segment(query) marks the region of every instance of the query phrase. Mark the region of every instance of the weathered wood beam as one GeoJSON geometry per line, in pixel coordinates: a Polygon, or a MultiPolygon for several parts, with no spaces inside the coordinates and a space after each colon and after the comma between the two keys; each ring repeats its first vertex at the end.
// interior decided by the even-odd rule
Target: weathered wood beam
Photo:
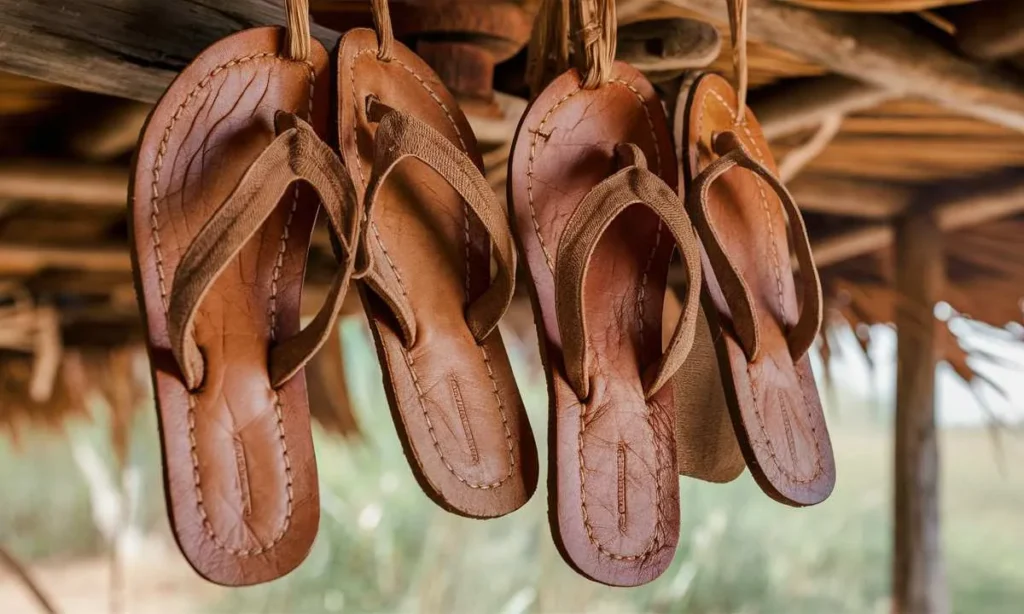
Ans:
{"type": "Polygon", "coordinates": [[[0,200],[71,204],[108,209],[125,209],[127,204],[128,171],[122,167],[65,163],[50,160],[0,161],[0,200]]]}
{"type": "Polygon", "coordinates": [[[897,184],[888,184],[834,177],[826,177],[814,174],[805,174],[786,184],[802,211],[869,219],[890,219],[902,212],[911,201],[915,193],[913,189],[897,184]]]}
{"type": "Polygon", "coordinates": [[[894,241],[895,233],[889,224],[880,223],[867,226],[835,236],[812,242],[812,250],[816,265],[821,269],[852,258],[871,253],[886,248],[894,241]]]}
{"type": "MultiPolygon", "coordinates": [[[[177,0],[170,2],[127,0],[81,0],[71,3],[61,0],[0,0],[0,70],[84,90],[151,103],[156,101],[176,74],[207,46],[226,35],[253,26],[285,23],[284,3],[279,0],[177,0]]],[[[337,33],[315,25],[312,33],[330,48],[338,37],[337,33]]]]}
{"type": "MultiPolygon", "coordinates": [[[[923,98],[965,115],[1024,131],[1024,81],[1013,74],[977,64],[950,51],[937,42],[892,19],[876,15],[820,12],[766,0],[750,0],[748,17],[750,38],[770,43],[821,64],[835,72],[889,91],[923,98]]],[[[727,19],[727,4],[719,0],[669,0],[674,4],[720,21],[727,19]]]]}
{"type": "Polygon", "coordinates": [[[903,299],[896,304],[897,350],[897,401],[895,425],[893,600],[892,611],[897,614],[948,614],[950,607],[942,557],[939,515],[939,463],[935,411],[936,364],[938,352],[937,323],[933,314],[934,306],[942,296],[945,274],[942,230],[937,220],[927,212],[913,212],[898,221],[896,235],[896,283],[903,299]]]}
{"type": "Polygon", "coordinates": [[[82,248],[60,247],[48,247],[33,245],[22,245],[6,242],[0,244],[0,275],[28,275],[47,269],[62,269],[98,272],[131,272],[130,258],[126,247],[96,247],[82,248]]]}
{"type": "Polygon", "coordinates": [[[798,146],[790,150],[780,161],[778,165],[778,175],[782,182],[789,183],[794,179],[830,145],[842,128],[844,116],[841,112],[824,118],[812,136],[798,146]]]}
{"type": "Polygon", "coordinates": [[[846,115],[874,107],[886,101],[900,97],[899,92],[882,88],[837,75],[794,80],[787,80],[751,94],[750,106],[756,113],[766,138],[772,140],[816,128],[830,117],[837,115],[846,115]]]}
{"type": "Polygon", "coordinates": [[[1021,213],[1024,209],[1024,184],[1019,183],[1014,185],[1004,185],[941,204],[936,209],[936,215],[940,228],[947,232],[967,228],[1021,213]]]}
{"type": "MultiPolygon", "coordinates": [[[[943,232],[952,232],[990,222],[1024,212],[1024,182],[999,185],[967,195],[936,203],[931,209],[939,227],[943,232]]],[[[892,244],[896,235],[891,225],[885,224],[876,224],[850,232],[820,240],[812,245],[816,263],[820,267],[826,267],[844,260],[883,249],[892,244]]]]}

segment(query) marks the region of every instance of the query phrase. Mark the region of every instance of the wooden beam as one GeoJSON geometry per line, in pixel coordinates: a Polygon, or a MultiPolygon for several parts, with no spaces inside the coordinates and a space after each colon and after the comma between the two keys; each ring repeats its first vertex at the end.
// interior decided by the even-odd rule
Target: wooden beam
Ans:
{"type": "MultiPolygon", "coordinates": [[[[279,0],[176,0],[172,2],[129,0],[81,0],[71,3],[64,0],[0,0],[0,70],[78,89],[151,103],[156,101],[177,73],[207,46],[229,34],[252,26],[284,24],[284,3],[279,0]]],[[[313,34],[330,48],[338,37],[338,33],[313,25],[313,34]]]]}
{"type": "Polygon", "coordinates": [[[817,268],[823,268],[856,257],[881,250],[891,245],[894,240],[895,235],[891,226],[887,224],[873,224],[859,229],[847,232],[812,243],[812,250],[817,268]]]}
{"type": "MultiPolygon", "coordinates": [[[[1001,219],[1024,212],[1024,182],[1018,181],[1014,183],[987,182],[997,184],[987,189],[936,203],[932,209],[940,230],[948,233],[1001,219]]],[[[892,244],[895,236],[893,228],[887,224],[876,224],[864,228],[820,240],[812,245],[816,263],[821,268],[855,257],[883,249],[892,244]]]]}
{"type": "Polygon", "coordinates": [[[91,247],[87,248],[49,247],[0,243],[0,275],[28,275],[47,269],[63,269],[96,272],[131,272],[130,258],[126,247],[91,247]]]}
{"type": "Polygon", "coordinates": [[[0,162],[0,200],[63,203],[109,209],[125,209],[127,205],[128,169],[115,166],[73,164],[46,160],[0,162]]]}
{"type": "Polygon", "coordinates": [[[843,127],[844,114],[838,113],[823,118],[816,131],[804,142],[788,151],[778,164],[778,175],[781,181],[788,184],[794,179],[830,145],[843,127]]]}
{"type": "Polygon", "coordinates": [[[892,611],[896,614],[948,614],[950,606],[942,558],[939,516],[939,460],[935,418],[935,397],[937,354],[937,322],[933,314],[934,306],[941,298],[945,274],[942,233],[937,220],[926,212],[915,212],[901,219],[896,229],[896,284],[904,299],[896,305],[897,347],[897,401],[895,430],[893,600],[892,611]]]}
{"type": "Polygon", "coordinates": [[[948,11],[948,17],[955,28],[955,36],[958,44],[967,54],[980,59],[992,61],[1024,54],[1024,5],[1018,0],[989,0],[985,2],[953,8],[948,11]]]}
{"type": "Polygon", "coordinates": [[[836,115],[846,115],[873,107],[900,96],[898,91],[889,90],[837,75],[793,80],[787,80],[761,91],[752,92],[750,104],[756,113],[766,138],[772,140],[819,127],[827,118],[836,115]]]}
{"type": "MultiPolygon", "coordinates": [[[[936,41],[893,19],[877,15],[821,12],[767,0],[750,0],[748,14],[750,38],[769,43],[818,63],[838,73],[889,91],[920,97],[962,114],[1024,131],[1024,81],[1015,75],[978,64],[949,50],[936,41]]],[[[727,3],[717,0],[669,0],[674,4],[719,21],[727,19],[727,3]]]]}
{"type": "Polygon", "coordinates": [[[787,185],[801,210],[811,212],[869,219],[890,219],[902,212],[913,198],[915,193],[913,189],[897,184],[888,184],[809,174],[799,176],[787,185]]]}
{"type": "Polygon", "coordinates": [[[936,215],[940,228],[947,232],[963,229],[1007,217],[1024,211],[1024,182],[1013,185],[999,185],[987,191],[973,194],[939,205],[936,211],[936,215]]]}

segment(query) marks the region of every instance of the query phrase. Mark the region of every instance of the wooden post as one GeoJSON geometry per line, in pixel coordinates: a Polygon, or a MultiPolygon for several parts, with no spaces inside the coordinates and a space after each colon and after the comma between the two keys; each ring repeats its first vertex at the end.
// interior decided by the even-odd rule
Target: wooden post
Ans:
{"type": "Polygon", "coordinates": [[[901,300],[897,302],[896,319],[898,335],[897,398],[895,438],[893,614],[949,614],[950,607],[940,543],[939,492],[939,462],[935,418],[935,399],[937,344],[933,306],[939,299],[945,275],[941,230],[935,217],[927,212],[911,212],[902,217],[896,225],[896,281],[901,300]]]}

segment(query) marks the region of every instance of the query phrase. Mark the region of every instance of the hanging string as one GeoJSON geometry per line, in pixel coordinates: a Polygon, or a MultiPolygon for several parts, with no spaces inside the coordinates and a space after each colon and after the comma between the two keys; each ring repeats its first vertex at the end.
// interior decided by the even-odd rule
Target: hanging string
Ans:
{"type": "Polygon", "coordinates": [[[733,61],[737,94],[737,111],[736,124],[745,122],[748,87],[747,21],[747,0],[727,0],[730,25],[730,31],[733,48],[733,61]]]}
{"type": "Polygon", "coordinates": [[[309,4],[308,0],[286,0],[286,18],[287,30],[286,40],[288,58],[297,61],[308,61],[311,53],[311,32],[310,27],[309,4]]]}
{"type": "Polygon", "coordinates": [[[378,51],[377,56],[379,60],[386,62],[393,60],[394,35],[389,8],[388,0],[371,0],[371,6],[374,24],[378,39],[378,51]]]}
{"type": "Polygon", "coordinates": [[[610,80],[616,52],[617,27],[616,4],[615,0],[575,0],[573,4],[574,13],[572,23],[576,31],[577,60],[582,77],[582,88],[587,89],[596,89],[610,80]]]}
{"type": "Polygon", "coordinates": [[[535,22],[528,53],[527,80],[535,96],[555,77],[569,68],[571,56],[582,77],[582,88],[594,89],[609,81],[615,58],[617,30],[616,5],[615,0],[544,0],[535,22]]]}

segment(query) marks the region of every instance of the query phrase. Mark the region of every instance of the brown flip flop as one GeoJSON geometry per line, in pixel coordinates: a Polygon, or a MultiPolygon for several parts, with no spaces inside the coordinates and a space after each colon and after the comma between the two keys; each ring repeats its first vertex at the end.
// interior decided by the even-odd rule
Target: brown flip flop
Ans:
{"type": "Polygon", "coordinates": [[[449,511],[472,517],[497,517],[521,507],[535,491],[538,470],[535,443],[497,325],[514,291],[516,256],[505,213],[481,173],[482,163],[471,129],[449,92],[425,62],[391,37],[386,1],[372,2],[381,42],[373,30],[353,29],[341,39],[337,53],[337,74],[340,148],[362,198],[368,203],[364,237],[367,272],[359,286],[384,374],[384,384],[395,425],[414,474],[429,497],[449,511]],[[499,274],[491,281],[491,245],[499,274]]]}
{"type": "MultiPolygon", "coordinates": [[[[700,285],[699,250],[683,207],[675,193],[677,165],[664,113],[652,87],[637,70],[606,57],[598,67],[567,71],[550,83],[530,106],[517,132],[510,160],[509,206],[522,256],[526,262],[549,394],[549,514],[553,536],[562,556],[579,573],[605,584],[631,586],[647,583],[662,573],[672,561],[679,534],[679,496],[674,444],[675,408],[670,378],[685,358],[693,339],[700,285]],[[677,243],[690,273],[691,291],[667,351],[662,352],[662,311],[669,265],[677,243]]],[[[577,1],[573,17],[577,32],[598,20],[595,10],[583,15],[577,1]]]]}
{"type": "Polygon", "coordinates": [[[832,448],[807,353],[815,338],[821,321],[821,293],[802,217],[791,197],[776,177],[776,166],[757,121],[748,108],[737,123],[739,102],[735,90],[720,76],[706,73],[681,92],[675,120],[685,154],[682,159],[689,211],[704,247],[704,306],[714,339],[728,403],[739,442],[754,477],[768,495],[788,505],[813,505],[827,498],[836,482],[832,448]],[[799,303],[790,257],[791,246],[797,254],[802,293],[799,303]]]}
{"type": "Polygon", "coordinates": [[[328,125],[329,78],[327,53],[316,41],[274,26],[235,33],[206,49],[174,81],[151,114],[138,146],[130,205],[133,262],[140,305],[145,320],[162,443],[166,494],[173,531],[183,553],[199,574],[221,585],[248,585],[284,576],[305,558],[317,531],[319,515],[318,487],[302,366],[329,335],[353,268],[352,258],[341,268],[323,309],[306,329],[300,331],[300,294],[311,233],[321,198],[331,224],[349,250],[355,247],[357,229],[355,192],[340,161],[320,139],[328,125]]]}
{"type": "MultiPolygon", "coordinates": [[[[673,379],[677,401],[676,448],[680,475],[714,483],[727,483],[739,477],[746,468],[746,462],[738,443],[726,400],[714,342],[704,309],[698,312],[698,322],[693,346],[684,368],[679,371],[673,379]]],[[[679,97],[680,88],[688,88],[700,73],[691,71],[684,74],[680,82],[673,85],[662,84],[662,88],[672,90],[669,111],[678,121],[682,114],[675,113],[675,105],[679,97]]],[[[682,308],[674,294],[670,293],[666,300],[665,321],[675,321],[682,308]]],[[[682,160],[687,152],[675,138],[677,159],[682,160]]],[[[681,134],[681,128],[675,124],[673,134],[681,134]]]]}

